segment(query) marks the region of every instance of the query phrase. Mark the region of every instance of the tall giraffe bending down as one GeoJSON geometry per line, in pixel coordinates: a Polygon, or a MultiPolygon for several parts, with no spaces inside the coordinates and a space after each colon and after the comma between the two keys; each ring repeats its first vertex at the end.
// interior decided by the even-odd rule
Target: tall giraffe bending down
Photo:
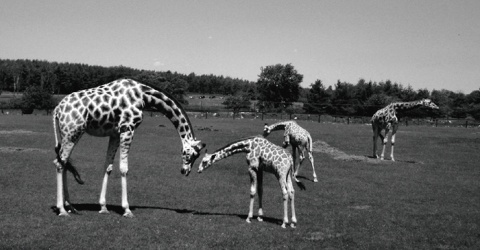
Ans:
{"type": "Polygon", "coordinates": [[[298,173],[300,166],[305,158],[304,154],[306,149],[308,154],[308,158],[312,166],[314,182],[318,182],[315,170],[314,164],[314,160],[312,152],[312,139],[310,133],[306,130],[300,126],[294,121],[286,121],[282,122],[275,123],[269,126],[266,122],[264,128],[263,136],[266,137],[273,131],[280,130],[285,130],[284,134],[284,138],[283,147],[286,148],[290,143],[292,146],[292,151],[294,162],[294,178],[296,182],[300,182],[297,178],[298,173]],[[297,162],[297,152],[299,155],[299,162],[297,162]]]}
{"type": "Polygon", "coordinates": [[[106,158],[104,166],[105,170],[99,202],[101,207],[100,213],[108,213],[106,205],[106,194],[108,178],[112,170],[112,166],[117,149],[120,147],[120,166],[122,190],[122,205],[125,217],[133,217],[127,198],[128,153],[134,136],[134,131],[141,123],[143,119],[142,111],[147,108],[158,110],[171,120],[179,135],[183,146],[182,157],[183,165],[181,170],[182,174],[189,175],[193,162],[198,158],[200,150],[206,145],[195,139],[192,126],[186,113],[177,101],[161,91],[154,88],[129,79],[121,79],[101,86],[72,93],[64,97],[53,112],[53,123],[55,135],[57,157],[54,161],[57,171],[57,206],[60,216],[68,216],[64,205],[74,212],[76,211],[72,206],[69,199],[66,174],[65,169],[70,170],[74,175],[78,183],[83,183],[78,173],[69,161],[73,148],[85,132],[93,136],[110,137],[106,158]],[[57,122],[60,138],[60,143],[57,134],[57,122]]]}
{"type": "Polygon", "coordinates": [[[284,210],[284,215],[282,227],[285,228],[288,221],[288,200],[290,200],[292,213],[291,222],[291,227],[294,227],[297,222],[294,205],[294,191],[292,183],[293,161],[292,156],[284,149],[259,136],[255,136],[230,143],[224,147],[217,150],[211,154],[206,153],[199,166],[198,172],[200,173],[205,169],[209,167],[214,163],[220,160],[237,153],[247,153],[246,157],[249,168],[248,169],[251,181],[249,214],[246,220],[249,224],[253,215],[254,195],[258,192],[259,207],[258,214],[258,220],[262,222],[263,211],[262,207],[263,185],[263,171],[273,173],[279,181],[283,196],[284,210]]]}
{"type": "Polygon", "coordinates": [[[384,161],[384,156],[385,152],[386,144],[388,140],[388,134],[391,130],[391,160],[394,161],[394,148],[396,131],[397,131],[399,123],[398,119],[396,115],[398,111],[407,110],[422,106],[433,109],[438,109],[440,108],[429,99],[423,99],[418,101],[406,102],[394,102],[379,110],[372,116],[371,121],[373,132],[373,157],[378,159],[377,150],[377,139],[379,136],[382,141],[383,147],[380,159],[384,161]],[[382,135],[382,130],[385,130],[385,136],[382,135]]]}

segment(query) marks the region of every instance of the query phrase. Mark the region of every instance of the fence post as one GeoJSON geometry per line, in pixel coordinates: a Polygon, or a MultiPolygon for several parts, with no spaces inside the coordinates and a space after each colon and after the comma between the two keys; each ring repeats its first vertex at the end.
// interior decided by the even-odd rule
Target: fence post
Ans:
{"type": "Polygon", "coordinates": [[[320,123],[321,119],[321,115],[319,113],[318,118],[318,123],[320,123]]]}
{"type": "Polygon", "coordinates": [[[262,122],[264,119],[264,113],[262,111],[261,116],[262,122]]]}
{"type": "Polygon", "coordinates": [[[438,119],[435,119],[435,127],[438,127],[438,119]]]}
{"type": "Polygon", "coordinates": [[[208,119],[208,112],[205,112],[205,118],[208,119]]]}

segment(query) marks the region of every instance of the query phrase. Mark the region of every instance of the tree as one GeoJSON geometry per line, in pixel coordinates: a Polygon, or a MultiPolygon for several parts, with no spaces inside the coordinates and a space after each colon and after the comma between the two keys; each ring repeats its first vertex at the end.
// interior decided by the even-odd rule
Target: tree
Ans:
{"type": "Polygon", "coordinates": [[[38,86],[29,86],[24,92],[21,101],[21,108],[23,114],[32,114],[34,109],[43,109],[48,111],[54,108],[55,104],[52,94],[38,86]]]}
{"type": "Polygon", "coordinates": [[[300,84],[303,80],[303,76],[297,72],[291,64],[283,65],[277,64],[264,67],[261,67],[261,72],[257,82],[257,86],[259,97],[259,101],[264,102],[268,106],[276,108],[289,106],[293,102],[298,101],[300,90],[300,84]]]}
{"type": "Polygon", "coordinates": [[[317,79],[312,85],[311,83],[311,87],[307,94],[307,102],[304,106],[304,110],[309,113],[323,113],[329,109],[331,109],[331,95],[327,90],[323,84],[322,81],[317,79]]]}
{"type": "Polygon", "coordinates": [[[239,112],[240,110],[245,108],[249,108],[251,104],[249,99],[250,99],[247,93],[243,93],[238,95],[232,96],[227,97],[223,103],[226,107],[228,109],[232,109],[235,114],[239,112]]]}

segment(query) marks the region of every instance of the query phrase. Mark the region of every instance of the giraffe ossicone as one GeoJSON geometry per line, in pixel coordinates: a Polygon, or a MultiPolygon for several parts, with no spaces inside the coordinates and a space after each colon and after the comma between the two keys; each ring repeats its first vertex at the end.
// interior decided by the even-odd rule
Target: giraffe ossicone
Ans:
{"type": "Polygon", "coordinates": [[[373,158],[379,158],[384,161],[386,145],[388,141],[389,133],[391,130],[391,152],[390,157],[392,161],[395,161],[394,156],[394,149],[396,134],[399,125],[399,121],[397,115],[397,111],[408,110],[413,109],[419,107],[426,107],[432,109],[439,109],[439,107],[429,99],[423,99],[418,101],[406,102],[394,102],[379,110],[372,116],[371,121],[373,133],[373,158]],[[380,158],[377,154],[377,142],[379,136],[383,144],[382,151],[380,158]],[[384,129],[385,131],[385,136],[381,134],[384,129]]]}
{"type": "Polygon", "coordinates": [[[291,227],[296,227],[297,219],[296,219],[294,203],[294,191],[292,182],[293,164],[292,155],[285,149],[270,142],[266,139],[260,136],[255,136],[233,142],[217,150],[210,155],[206,152],[198,168],[198,173],[202,172],[214,163],[234,154],[241,153],[246,153],[246,157],[249,167],[248,169],[251,181],[250,194],[250,199],[249,212],[246,220],[249,224],[253,216],[254,196],[258,193],[259,210],[258,211],[258,221],[263,221],[263,172],[268,172],[274,174],[279,182],[283,194],[284,216],[282,226],[284,229],[288,223],[288,202],[290,199],[291,207],[291,227]]]}
{"type": "Polygon", "coordinates": [[[315,169],[314,164],[313,151],[312,153],[313,142],[310,133],[305,129],[300,126],[294,121],[284,121],[282,122],[278,122],[271,125],[265,123],[263,132],[263,136],[266,137],[273,131],[284,130],[284,136],[283,147],[285,148],[291,145],[294,162],[294,178],[296,182],[300,182],[297,178],[300,166],[305,158],[305,151],[307,151],[308,157],[312,167],[313,175],[313,181],[318,183],[318,180],[315,169]],[[297,161],[297,153],[299,156],[299,161],[297,161]]]}
{"type": "Polygon", "coordinates": [[[182,163],[181,173],[185,175],[189,174],[195,161],[199,157],[201,149],[206,145],[195,138],[192,125],[186,113],[178,101],[169,95],[154,87],[129,79],[121,79],[100,86],[75,92],[64,97],[53,111],[53,124],[55,136],[56,150],[57,157],[54,161],[57,171],[57,206],[60,216],[68,215],[65,206],[74,211],[69,199],[66,174],[65,170],[71,171],[79,184],[83,182],[75,167],[70,163],[69,158],[74,147],[84,133],[100,137],[109,137],[109,143],[104,167],[105,171],[99,201],[101,208],[100,213],[108,213],[106,205],[106,194],[108,178],[112,170],[112,165],[118,148],[120,148],[120,166],[122,190],[122,206],[125,210],[124,217],[133,217],[128,205],[127,190],[128,155],[136,128],[143,122],[143,110],[150,109],[161,112],[172,122],[180,137],[182,144],[182,163]]]}

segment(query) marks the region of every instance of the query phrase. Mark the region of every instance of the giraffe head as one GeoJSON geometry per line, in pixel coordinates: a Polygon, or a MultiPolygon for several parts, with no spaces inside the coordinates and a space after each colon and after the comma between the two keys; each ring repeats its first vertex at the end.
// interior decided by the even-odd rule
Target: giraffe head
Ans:
{"type": "Polygon", "coordinates": [[[181,173],[185,175],[186,176],[188,176],[191,171],[192,166],[197,158],[199,157],[200,153],[200,151],[207,145],[204,143],[200,143],[202,142],[198,140],[196,140],[189,143],[184,144],[184,148],[182,154],[182,159],[183,163],[181,171],[181,173]]]}
{"type": "Polygon", "coordinates": [[[208,154],[206,150],[205,153],[205,154],[200,164],[199,165],[198,169],[198,173],[200,173],[205,169],[211,166],[212,165],[214,160],[216,156],[216,154],[208,154]]]}
{"type": "Polygon", "coordinates": [[[420,104],[423,106],[433,109],[439,109],[439,107],[429,99],[424,99],[420,101],[420,104]]]}
{"type": "Polygon", "coordinates": [[[266,137],[272,132],[272,131],[268,125],[268,123],[265,123],[263,132],[263,136],[266,137]]]}

